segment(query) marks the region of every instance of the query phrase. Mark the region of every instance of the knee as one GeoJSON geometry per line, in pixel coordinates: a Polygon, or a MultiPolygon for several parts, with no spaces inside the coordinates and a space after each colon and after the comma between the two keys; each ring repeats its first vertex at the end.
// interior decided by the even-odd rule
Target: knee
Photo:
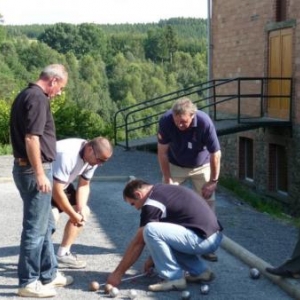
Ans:
{"type": "Polygon", "coordinates": [[[87,221],[87,219],[90,215],[91,211],[89,207],[89,206],[86,205],[82,210],[83,211],[81,211],[85,218],[87,221]]]}
{"type": "Polygon", "coordinates": [[[156,228],[157,223],[155,222],[151,222],[146,225],[145,226],[143,232],[143,236],[145,241],[147,241],[147,239],[152,238],[156,235],[156,228]]]}
{"type": "Polygon", "coordinates": [[[88,207],[87,205],[83,207],[81,211],[81,215],[84,217],[84,221],[86,221],[82,224],[85,225],[88,220],[89,216],[91,212],[89,206],[88,207]]]}

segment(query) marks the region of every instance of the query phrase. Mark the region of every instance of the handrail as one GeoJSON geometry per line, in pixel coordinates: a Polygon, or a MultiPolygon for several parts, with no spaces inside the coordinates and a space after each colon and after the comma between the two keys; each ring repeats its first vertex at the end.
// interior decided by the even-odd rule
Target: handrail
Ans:
{"type": "Polygon", "coordinates": [[[266,100],[273,98],[284,99],[288,98],[290,100],[289,111],[289,121],[291,121],[292,115],[292,78],[284,77],[239,77],[227,79],[213,79],[209,81],[201,83],[157,97],[143,101],[127,107],[122,108],[114,114],[114,137],[116,145],[124,146],[118,139],[118,133],[122,131],[125,136],[125,147],[129,149],[129,133],[138,132],[137,136],[140,138],[138,130],[144,129],[145,131],[150,130],[150,127],[158,123],[158,119],[166,110],[166,105],[181,97],[187,96],[191,96],[193,102],[202,105],[197,108],[203,110],[205,109],[209,111],[214,121],[235,119],[239,124],[245,118],[242,113],[242,105],[244,99],[253,99],[257,98],[260,102],[258,108],[259,116],[248,116],[248,118],[261,118],[267,113],[266,100]],[[290,87],[289,92],[286,96],[281,94],[275,95],[268,95],[268,85],[271,80],[277,80],[280,84],[284,81],[288,81],[290,87]],[[221,120],[217,114],[220,113],[222,105],[227,105],[231,101],[237,101],[235,104],[230,104],[231,115],[236,104],[236,109],[234,116],[227,116],[221,120]],[[250,84],[253,90],[253,83],[255,88],[254,94],[248,87],[245,92],[243,84],[250,84]],[[144,116],[143,112],[148,109],[156,110],[144,116]],[[208,96],[204,96],[206,92],[208,96]],[[260,85],[257,91],[258,84],[260,85]]]}

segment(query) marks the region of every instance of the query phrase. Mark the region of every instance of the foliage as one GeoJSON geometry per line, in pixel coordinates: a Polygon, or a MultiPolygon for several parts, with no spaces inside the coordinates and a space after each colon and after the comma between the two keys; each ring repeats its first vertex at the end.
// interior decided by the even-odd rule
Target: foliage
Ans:
{"type": "Polygon", "coordinates": [[[0,155],[11,155],[12,153],[12,148],[10,144],[0,144],[0,155]]]}
{"type": "MultiPolygon", "coordinates": [[[[108,25],[90,24],[86,23],[77,25],[64,23],[45,25],[0,26],[0,97],[8,107],[17,94],[21,90],[30,82],[34,82],[38,77],[41,70],[47,65],[53,63],[62,63],[67,67],[69,75],[68,83],[63,95],[54,100],[51,105],[56,121],[57,133],[59,137],[80,136],[90,138],[94,135],[105,134],[112,138],[114,115],[118,109],[145,101],[206,80],[207,69],[206,62],[206,19],[194,19],[174,18],[156,23],[144,24],[130,24],[108,25]]],[[[142,112],[133,117],[140,119],[140,125],[147,125],[133,134],[133,138],[146,134],[154,134],[154,127],[148,126],[152,121],[149,116],[152,111],[142,112]]],[[[1,105],[0,114],[5,115],[5,110],[1,105]]],[[[167,109],[166,104],[163,108],[167,109]]]]}
{"type": "Polygon", "coordinates": [[[8,144],[9,142],[9,127],[10,109],[10,105],[5,101],[4,100],[0,100],[0,144],[8,144]]]}
{"type": "Polygon", "coordinates": [[[256,209],[261,212],[268,213],[274,216],[283,217],[281,212],[285,210],[281,203],[272,201],[265,197],[259,195],[246,186],[241,184],[237,179],[228,177],[220,179],[220,184],[230,190],[242,200],[249,204],[256,209]]]}
{"type": "Polygon", "coordinates": [[[74,104],[64,104],[60,109],[55,112],[54,116],[55,124],[56,124],[57,138],[59,139],[71,137],[79,137],[88,139],[92,139],[93,137],[101,135],[106,136],[109,138],[112,138],[112,131],[98,114],[92,111],[80,108],[74,104]]]}
{"type": "Polygon", "coordinates": [[[88,53],[93,54],[99,54],[104,57],[106,56],[107,47],[107,43],[106,36],[99,26],[92,24],[88,24],[86,23],[78,25],[74,25],[63,23],[58,23],[51,27],[49,27],[38,37],[38,41],[43,42],[57,51],[64,54],[72,52],[79,58],[88,53]]]}
{"type": "MultiPolygon", "coordinates": [[[[171,25],[177,33],[179,38],[190,38],[198,40],[202,40],[206,37],[207,31],[206,27],[207,23],[206,19],[198,18],[172,18],[168,19],[161,20],[157,23],[153,23],[119,24],[94,24],[103,30],[103,32],[109,36],[111,35],[128,34],[134,36],[140,34],[146,34],[149,30],[153,29],[166,27],[167,25],[171,25]]],[[[5,26],[8,36],[16,38],[24,35],[32,39],[37,39],[38,36],[44,32],[48,28],[53,26],[51,25],[42,24],[40,25],[34,24],[32,25],[7,25],[5,26]]]]}

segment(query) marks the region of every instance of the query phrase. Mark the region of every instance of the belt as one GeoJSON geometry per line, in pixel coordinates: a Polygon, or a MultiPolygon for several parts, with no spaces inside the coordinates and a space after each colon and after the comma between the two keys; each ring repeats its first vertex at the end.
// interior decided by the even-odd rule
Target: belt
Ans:
{"type": "Polygon", "coordinates": [[[26,166],[30,165],[30,163],[28,159],[24,158],[15,158],[14,161],[14,163],[20,166],[26,166]]]}
{"type": "MultiPolygon", "coordinates": [[[[28,159],[26,158],[15,158],[14,161],[15,164],[19,166],[29,166],[31,165],[28,159]]],[[[51,162],[44,162],[41,164],[46,165],[51,165],[51,162]]]]}

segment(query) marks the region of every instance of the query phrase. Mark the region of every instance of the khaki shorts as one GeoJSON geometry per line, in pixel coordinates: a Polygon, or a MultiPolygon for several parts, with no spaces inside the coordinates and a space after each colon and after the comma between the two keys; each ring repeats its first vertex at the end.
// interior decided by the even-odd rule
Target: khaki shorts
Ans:
{"type": "MultiPolygon", "coordinates": [[[[186,168],[177,166],[170,163],[169,162],[171,177],[173,181],[179,183],[177,184],[182,184],[188,180],[190,180],[196,192],[202,197],[202,188],[204,184],[210,181],[210,165],[209,163],[199,167],[195,168],[186,168]]],[[[211,208],[214,210],[215,193],[213,193],[211,197],[209,199],[205,199],[211,208]]]]}

